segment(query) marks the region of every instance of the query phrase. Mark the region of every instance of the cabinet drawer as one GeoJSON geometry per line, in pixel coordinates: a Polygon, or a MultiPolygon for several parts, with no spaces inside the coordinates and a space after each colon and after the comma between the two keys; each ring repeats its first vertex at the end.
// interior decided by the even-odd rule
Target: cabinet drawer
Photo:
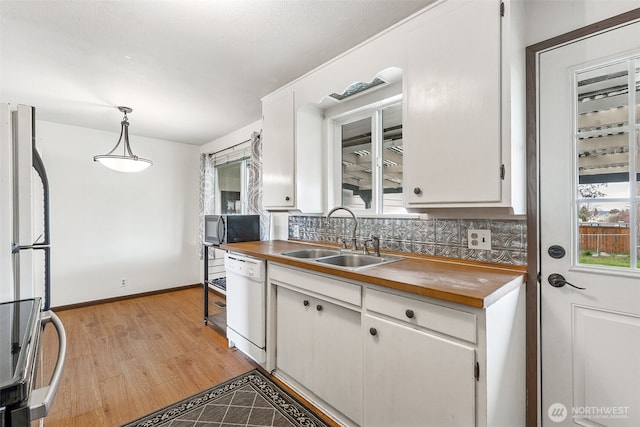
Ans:
{"type": "Polygon", "coordinates": [[[362,305],[361,299],[362,291],[361,286],[333,279],[322,275],[309,273],[292,269],[271,263],[269,263],[268,272],[269,281],[275,281],[281,284],[287,284],[299,289],[308,291],[327,298],[331,300],[340,301],[359,307],[362,305]]]}
{"type": "Polygon", "coordinates": [[[476,314],[461,311],[415,299],[379,291],[374,289],[366,289],[365,305],[367,310],[388,316],[395,319],[429,329],[473,343],[477,343],[476,322],[476,314]]]}

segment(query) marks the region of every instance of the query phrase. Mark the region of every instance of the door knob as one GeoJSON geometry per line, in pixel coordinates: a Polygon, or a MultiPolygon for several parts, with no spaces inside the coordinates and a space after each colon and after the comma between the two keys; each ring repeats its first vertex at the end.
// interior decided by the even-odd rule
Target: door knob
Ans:
{"type": "Polygon", "coordinates": [[[410,309],[407,309],[405,313],[405,315],[409,318],[413,318],[414,316],[414,311],[410,309]]]}
{"type": "Polygon", "coordinates": [[[422,191],[420,187],[415,187],[413,190],[414,194],[419,195],[423,192],[422,191]]]}
{"type": "Polygon", "coordinates": [[[324,308],[320,305],[317,305],[316,307],[317,311],[322,311],[323,309],[324,308]]]}
{"type": "Polygon", "coordinates": [[[563,287],[564,285],[568,285],[576,289],[583,290],[587,289],[585,288],[576,286],[568,282],[562,275],[557,273],[552,274],[548,276],[548,281],[551,286],[559,288],[559,287],[563,287]]]}
{"type": "Polygon", "coordinates": [[[377,335],[377,331],[376,328],[371,327],[369,331],[372,336],[376,336],[377,335]]]}
{"type": "Polygon", "coordinates": [[[306,306],[304,307],[309,306],[309,302],[308,300],[304,300],[303,303],[303,305],[306,306]]]}

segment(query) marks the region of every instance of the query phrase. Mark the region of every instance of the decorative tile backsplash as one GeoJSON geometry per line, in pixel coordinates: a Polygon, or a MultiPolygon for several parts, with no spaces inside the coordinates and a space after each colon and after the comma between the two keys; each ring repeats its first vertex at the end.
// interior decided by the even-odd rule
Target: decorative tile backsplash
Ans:
{"type": "MultiPolygon", "coordinates": [[[[527,259],[526,220],[462,219],[424,219],[402,218],[359,218],[356,234],[359,246],[372,235],[379,236],[381,249],[439,256],[460,259],[481,261],[521,266],[526,265],[527,259]],[[491,250],[468,249],[468,229],[491,229],[491,250]]],[[[311,241],[337,243],[339,239],[346,239],[349,245],[352,233],[353,219],[346,217],[333,217],[328,220],[324,217],[316,216],[290,215],[288,225],[289,238],[311,241]]]]}

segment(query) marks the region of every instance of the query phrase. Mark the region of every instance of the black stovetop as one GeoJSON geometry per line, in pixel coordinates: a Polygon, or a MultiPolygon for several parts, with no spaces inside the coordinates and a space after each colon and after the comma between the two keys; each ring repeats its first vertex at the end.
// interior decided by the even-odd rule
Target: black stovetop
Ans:
{"type": "Polygon", "coordinates": [[[37,350],[39,337],[41,298],[36,298],[10,302],[0,303],[0,408],[17,402],[26,398],[30,390],[30,377],[37,350]]]}

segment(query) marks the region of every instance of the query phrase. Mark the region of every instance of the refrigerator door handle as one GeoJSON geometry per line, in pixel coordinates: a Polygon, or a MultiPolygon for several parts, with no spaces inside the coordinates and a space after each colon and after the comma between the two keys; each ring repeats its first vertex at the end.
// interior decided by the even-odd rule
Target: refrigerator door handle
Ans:
{"type": "Polygon", "coordinates": [[[33,390],[29,398],[29,416],[30,420],[36,420],[47,416],[53,400],[56,394],[61,380],[64,367],[67,347],[66,334],[62,323],[56,314],[51,311],[46,311],[42,313],[41,323],[43,326],[50,322],[53,324],[57,332],[59,345],[56,365],[49,384],[41,388],[33,390]]]}
{"type": "Polygon", "coordinates": [[[44,251],[44,264],[45,262],[44,271],[44,305],[43,310],[46,311],[50,310],[51,300],[51,256],[50,258],[51,248],[48,243],[35,243],[31,245],[21,245],[13,243],[11,249],[12,254],[16,254],[23,250],[40,250],[44,251]]]}
{"type": "Polygon", "coordinates": [[[13,244],[11,250],[12,253],[14,254],[22,250],[44,250],[51,247],[50,246],[49,244],[41,243],[35,243],[30,245],[25,245],[13,244]]]}

